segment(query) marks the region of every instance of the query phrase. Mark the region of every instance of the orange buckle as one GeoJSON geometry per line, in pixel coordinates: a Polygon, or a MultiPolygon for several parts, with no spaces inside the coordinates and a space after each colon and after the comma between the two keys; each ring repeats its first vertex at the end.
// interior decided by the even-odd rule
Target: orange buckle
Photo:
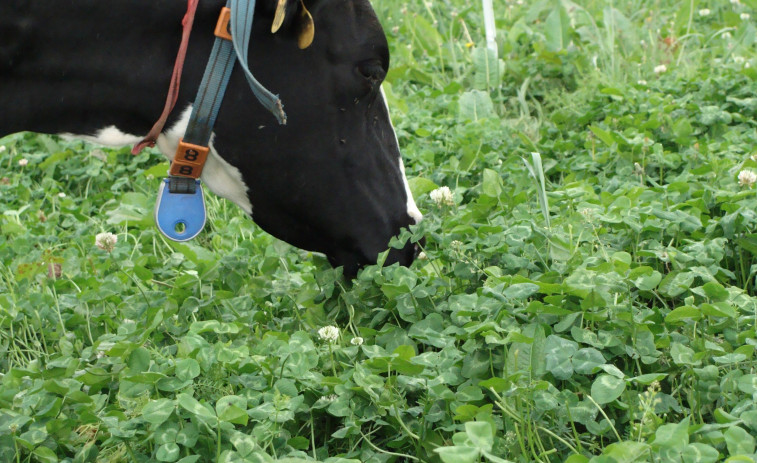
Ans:
{"type": "Polygon", "coordinates": [[[183,138],[179,144],[170,168],[169,174],[172,176],[179,176],[195,178],[196,179],[200,177],[210,148],[183,142],[183,138]]]}
{"type": "Polygon", "coordinates": [[[230,8],[226,7],[223,7],[220,14],[214,33],[217,37],[228,40],[232,40],[230,28],[230,8]]]}

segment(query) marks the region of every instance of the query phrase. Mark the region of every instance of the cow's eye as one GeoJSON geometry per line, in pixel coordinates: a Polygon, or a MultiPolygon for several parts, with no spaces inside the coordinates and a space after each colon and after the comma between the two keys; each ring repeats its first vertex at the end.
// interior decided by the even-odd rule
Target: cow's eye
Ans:
{"type": "Polygon", "coordinates": [[[358,64],[356,69],[358,73],[363,79],[369,91],[377,89],[386,76],[386,70],[382,62],[377,59],[370,59],[362,62],[358,64]]]}

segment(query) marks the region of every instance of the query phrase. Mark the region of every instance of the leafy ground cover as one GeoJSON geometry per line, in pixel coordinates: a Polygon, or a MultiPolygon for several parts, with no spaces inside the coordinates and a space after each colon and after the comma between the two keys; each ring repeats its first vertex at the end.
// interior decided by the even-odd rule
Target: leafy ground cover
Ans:
{"type": "Polygon", "coordinates": [[[346,281],[320,258],[271,239],[227,202],[209,197],[209,228],[194,243],[176,244],[159,237],[150,212],[164,167],[156,153],[129,156],[128,149],[109,150],[46,136],[19,134],[0,140],[0,461],[215,461],[512,462],[754,461],[757,430],[756,320],[757,173],[755,1],[686,2],[512,1],[496,3],[499,56],[485,49],[480,6],[476,2],[380,0],[375,5],[390,38],[394,66],[385,84],[413,188],[427,219],[400,239],[428,237],[424,258],[409,268],[365,268],[354,281],[346,281]],[[97,247],[98,233],[115,233],[116,243],[97,247]]]}

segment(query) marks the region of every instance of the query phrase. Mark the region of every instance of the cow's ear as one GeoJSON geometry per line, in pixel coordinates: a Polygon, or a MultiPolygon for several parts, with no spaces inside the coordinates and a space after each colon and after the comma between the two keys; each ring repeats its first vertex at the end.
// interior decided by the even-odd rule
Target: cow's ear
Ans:
{"type": "Polygon", "coordinates": [[[275,4],[272,24],[271,25],[271,32],[276,33],[286,22],[294,25],[298,38],[298,46],[302,49],[307,48],[312,42],[314,35],[314,22],[312,16],[306,7],[303,0],[274,0],[270,3],[275,4]]]}

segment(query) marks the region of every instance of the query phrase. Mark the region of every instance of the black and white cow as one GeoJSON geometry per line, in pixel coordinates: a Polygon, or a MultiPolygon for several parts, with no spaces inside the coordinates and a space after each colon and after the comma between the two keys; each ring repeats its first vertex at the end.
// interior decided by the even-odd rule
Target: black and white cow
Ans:
{"type": "MultiPolygon", "coordinates": [[[[304,50],[297,45],[301,7],[300,0],[287,0],[285,22],[275,34],[270,31],[278,0],[258,0],[249,54],[250,67],[259,81],[281,97],[289,120],[283,126],[255,100],[241,71],[234,71],[214,129],[210,155],[201,178],[211,191],[238,204],[267,232],[296,246],[325,253],[333,265],[343,265],[347,274],[354,274],[361,265],[373,263],[400,229],[422,220],[407,184],[397,140],[380,86],[389,65],[388,42],[368,0],[304,0],[316,24],[313,44],[304,50]]],[[[0,5],[0,136],[20,131],[75,135],[109,145],[133,144],[141,139],[161,113],[182,31],[180,23],[188,4],[183,0],[1,0],[0,5]]],[[[170,159],[183,132],[214,39],[213,30],[224,0],[200,0],[189,46],[177,105],[156,145],[170,159]]],[[[410,264],[414,257],[414,245],[391,251],[386,263],[410,264]]]]}

